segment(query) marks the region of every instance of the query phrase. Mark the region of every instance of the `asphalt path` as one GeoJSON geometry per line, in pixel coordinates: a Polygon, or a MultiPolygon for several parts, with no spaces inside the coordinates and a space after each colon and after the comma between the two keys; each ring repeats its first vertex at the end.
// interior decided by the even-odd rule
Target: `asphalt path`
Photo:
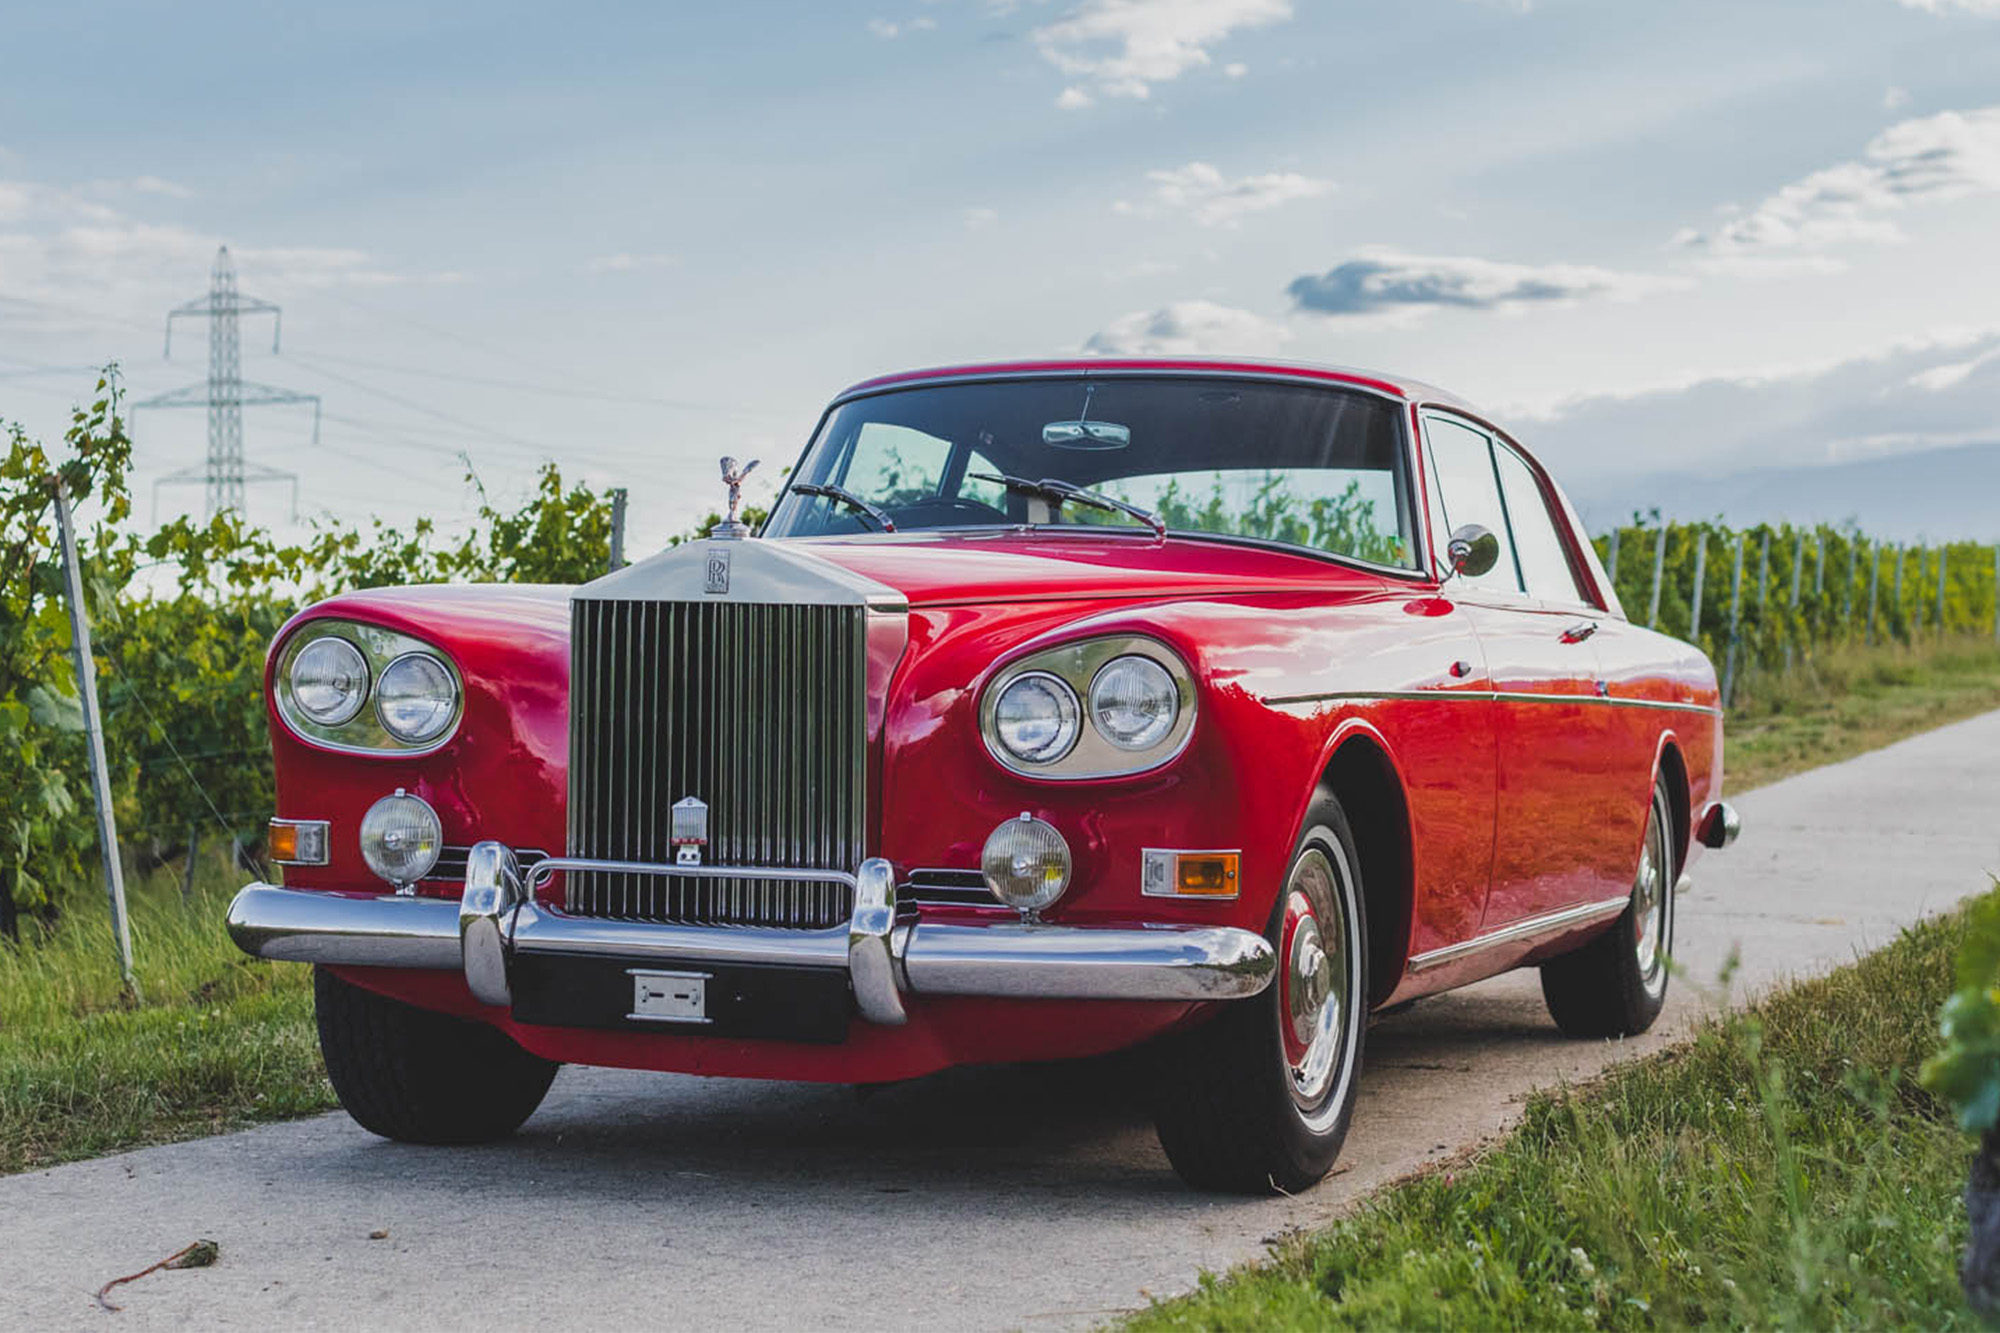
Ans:
{"type": "Polygon", "coordinates": [[[1734,995],[1836,964],[1892,937],[1897,927],[1983,889],[2000,866],[2000,712],[1743,795],[1739,845],[1707,857],[1679,904],[1678,953],[1687,969],[1656,1032],[1621,1044],[1565,1041],[1546,1018],[1534,973],[1513,974],[1418,1006],[1374,1025],[1355,1124],[1334,1177],[1303,1196],[1249,1201],[1185,1191],[1158,1150],[1127,1061],[953,1072],[861,1096],[851,1089],[571,1069],[560,1074],[547,1104],[511,1142],[472,1149],[415,1148],[374,1139],[337,1114],[0,1179],[0,1324],[25,1327],[652,1328],[1057,1328],[1092,1325],[1259,1254],[1279,1232],[1326,1221],[1369,1190],[1506,1127],[1526,1092],[1662,1046],[1726,993],[1714,980],[1735,956],[1734,995]],[[216,1267],[158,1273],[119,1290],[122,1315],[100,1312],[91,1292],[203,1236],[221,1242],[216,1267]]]}

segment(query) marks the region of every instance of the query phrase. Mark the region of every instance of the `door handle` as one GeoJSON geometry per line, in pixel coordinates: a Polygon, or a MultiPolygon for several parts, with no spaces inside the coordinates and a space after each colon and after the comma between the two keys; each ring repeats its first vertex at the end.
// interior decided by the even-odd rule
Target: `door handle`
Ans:
{"type": "Polygon", "coordinates": [[[1561,642],[1568,644],[1580,643],[1595,633],[1598,627],[1595,622],[1585,622],[1568,628],[1561,634],[1561,642]]]}

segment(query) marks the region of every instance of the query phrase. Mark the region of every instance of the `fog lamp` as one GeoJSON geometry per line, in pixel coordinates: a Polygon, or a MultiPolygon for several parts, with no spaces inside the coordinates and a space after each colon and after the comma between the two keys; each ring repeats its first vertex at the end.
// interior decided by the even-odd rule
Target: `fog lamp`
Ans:
{"type": "Polygon", "coordinates": [[[442,831],[438,816],[427,802],[400,789],[376,802],[362,818],[359,839],[363,859],[371,871],[405,893],[436,866],[442,846],[442,831]]]}
{"type": "Polygon", "coordinates": [[[1068,886],[1072,869],[1070,850],[1061,834],[1051,825],[1026,812],[995,827],[982,850],[981,869],[989,890],[1003,903],[1021,913],[1024,919],[1033,920],[1039,912],[1059,899],[1068,886]]]}

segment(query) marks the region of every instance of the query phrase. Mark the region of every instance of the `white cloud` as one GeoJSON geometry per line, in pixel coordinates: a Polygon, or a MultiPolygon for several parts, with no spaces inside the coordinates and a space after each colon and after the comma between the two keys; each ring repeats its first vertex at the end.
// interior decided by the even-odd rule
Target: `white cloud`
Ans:
{"type": "Polygon", "coordinates": [[[1425,257],[1373,246],[1323,274],[1300,276],[1286,288],[1298,309],[1329,316],[1359,316],[1435,307],[1505,310],[1594,299],[1628,300],[1688,286],[1686,279],[1618,271],[1576,264],[1523,265],[1469,257],[1425,257]]]}
{"type": "Polygon", "coordinates": [[[682,261],[678,255],[660,253],[642,254],[621,252],[592,258],[586,265],[586,271],[593,273],[620,273],[677,266],[682,261]]]}
{"type": "Polygon", "coordinates": [[[1172,303],[1152,311],[1134,312],[1113,321],[1085,342],[1086,352],[1110,356],[1212,354],[1267,354],[1290,342],[1291,334],[1283,325],[1248,311],[1199,299],[1172,303]]]}
{"type": "MultiPolygon", "coordinates": [[[[0,292],[7,296],[15,322],[30,318],[43,329],[100,328],[108,321],[157,323],[160,310],[204,291],[220,237],[179,226],[159,224],[126,214],[70,189],[17,179],[0,179],[0,292]]],[[[334,247],[230,246],[245,290],[271,298],[332,287],[381,286],[408,282],[449,280],[456,275],[431,274],[418,278],[388,270],[364,250],[334,247]]],[[[126,181],[125,188],[141,195],[161,195],[126,181]]]]}
{"type": "Polygon", "coordinates": [[[1272,209],[1294,200],[1324,196],[1334,189],[1333,182],[1293,173],[1269,173],[1230,180],[1211,164],[1197,161],[1178,168],[1149,171],[1146,178],[1154,185],[1151,203],[1142,207],[1120,202],[1120,212],[1149,213],[1156,209],[1184,213],[1201,226],[1235,226],[1243,216],[1272,209]]]}
{"type": "Polygon", "coordinates": [[[1077,111],[1087,109],[1095,104],[1095,99],[1078,87],[1072,86],[1065,88],[1055,101],[1055,106],[1059,109],[1067,111],[1077,111]]]}
{"type": "Polygon", "coordinates": [[[2000,15],[2000,0],[1898,0],[1906,7],[1937,13],[1959,10],[1976,14],[1989,14],[2000,15]]]}
{"type": "Polygon", "coordinates": [[[1045,59],[1077,82],[1064,89],[1056,104],[1070,111],[1090,105],[1091,92],[1107,96],[1142,99],[1150,95],[1151,87],[1211,63],[1209,49],[1239,29],[1264,26],[1291,18],[1291,0],[1086,0],[1059,20],[1035,29],[1031,36],[1045,59]]]}
{"type": "Polygon", "coordinates": [[[983,230],[995,224],[999,215],[995,209],[988,207],[969,207],[964,212],[964,224],[967,230],[983,230]]]}
{"type": "Polygon", "coordinates": [[[1242,62],[1232,62],[1224,67],[1223,72],[1226,77],[1233,79],[1243,78],[1248,72],[1248,65],[1242,62]]]}
{"type": "Polygon", "coordinates": [[[1814,248],[1854,242],[1896,243],[1905,237],[1893,215],[1914,202],[1939,202],[2000,191],[2000,106],[1964,112],[1949,112],[1903,121],[1882,132],[1867,146],[1861,158],[1824,168],[1785,186],[1742,215],[1708,232],[1688,229],[1674,238],[1682,245],[1719,254],[1748,254],[1790,248],[1814,248]]]}
{"type": "Polygon", "coordinates": [[[1908,104],[1910,100],[1910,95],[1906,88],[1892,85],[1884,90],[1881,104],[1884,110],[1893,111],[1897,110],[1908,104]]]}

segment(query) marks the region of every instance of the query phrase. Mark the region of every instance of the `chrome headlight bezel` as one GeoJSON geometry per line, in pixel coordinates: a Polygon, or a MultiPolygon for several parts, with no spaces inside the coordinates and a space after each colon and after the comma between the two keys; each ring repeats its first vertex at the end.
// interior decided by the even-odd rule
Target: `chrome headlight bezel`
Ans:
{"type": "Polygon", "coordinates": [[[1180,656],[1162,642],[1144,635],[1124,634],[1085,639],[1027,655],[1007,665],[989,681],[981,696],[979,715],[982,738],[990,755],[1008,771],[1027,777],[1058,781],[1078,781],[1131,776],[1157,769],[1181,755],[1191,740],[1197,713],[1197,693],[1192,672],[1180,656]],[[1172,724],[1156,743],[1137,751],[1117,745],[1097,727],[1089,701],[1093,683],[1104,666],[1124,656],[1144,657],[1164,669],[1175,687],[1177,711],[1172,724]],[[994,721],[999,698],[1010,685],[1030,674],[1049,674],[1068,685],[1082,705],[1076,739],[1058,760],[1036,764],[1019,759],[1000,741],[994,721]]]}
{"type": "Polygon", "coordinates": [[[272,675],[272,690],[277,713],[292,734],[317,747],[347,753],[414,757],[435,751],[453,738],[464,713],[464,680],[452,658],[434,645],[397,631],[356,621],[323,619],[309,622],[293,632],[281,647],[272,675]],[[382,724],[374,696],[385,670],[398,659],[419,653],[440,663],[450,679],[453,698],[448,719],[436,734],[419,741],[403,741],[382,724]],[[291,671],[300,654],[315,642],[336,637],[359,651],[367,667],[368,687],[361,706],[350,719],[334,725],[315,721],[299,704],[292,690],[291,671]]]}

